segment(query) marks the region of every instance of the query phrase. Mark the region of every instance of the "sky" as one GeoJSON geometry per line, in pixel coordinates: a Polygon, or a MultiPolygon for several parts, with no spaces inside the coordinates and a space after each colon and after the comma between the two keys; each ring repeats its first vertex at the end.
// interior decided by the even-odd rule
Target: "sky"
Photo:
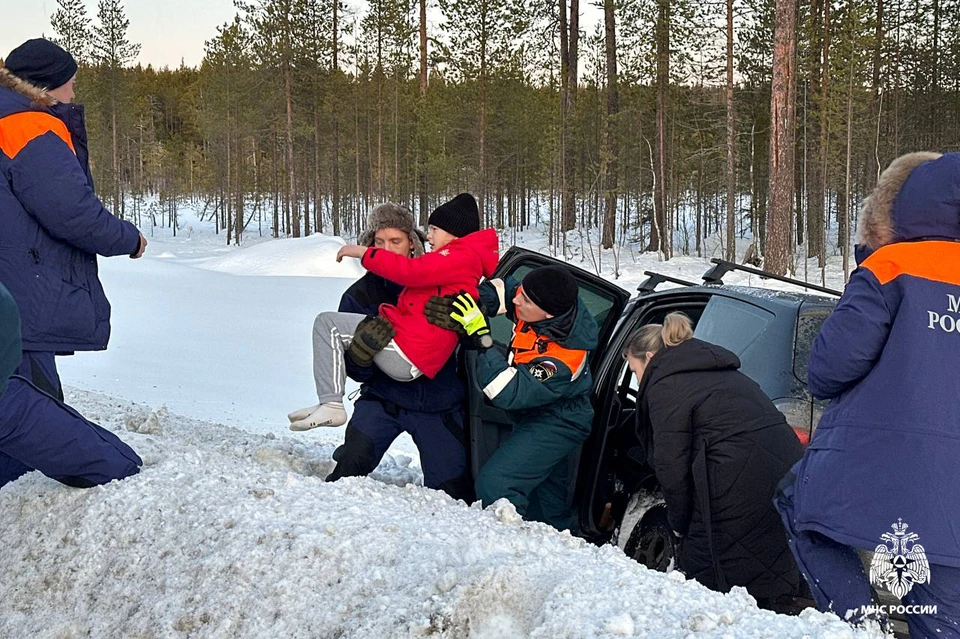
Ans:
{"type": "MultiPolygon", "coordinates": [[[[130,23],[128,35],[131,40],[142,45],[139,62],[156,66],[178,67],[182,61],[189,66],[197,66],[202,59],[205,41],[215,36],[217,26],[230,21],[236,13],[232,0],[126,0],[125,6],[130,23]]],[[[5,27],[0,31],[0,56],[4,56],[25,40],[43,35],[53,36],[49,18],[57,8],[57,0],[4,0],[5,27]]],[[[87,14],[95,19],[97,8],[97,0],[86,0],[87,14]]]]}
{"type": "MultiPolygon", "coordinates": [[[[233,0],[127,0],[124,4],[130,21],[129,40],[142,45],[138,61],[144,65],[178,67],[182,62],[189,66],[198,66],[203,58],[204,43],[215,36],[217,27],[232,20],[236,13],[233,0]]],[[[57,0],[2,0],[5,25],[0,32],[0,57],[4,57],[23,41],[43,35],[51,36],[50,17],[57,8],[57,0]]],[[[583,13],[582,29],[590,31],[602,13],[588,3],[581,5],[583,13]]],[[[85,0],[88,15],[94,18],[96,14],[97,0],[85,0]]],[[[363,0],[352,0],[347,4],[358,9],[367,5],[363,0]]]]}

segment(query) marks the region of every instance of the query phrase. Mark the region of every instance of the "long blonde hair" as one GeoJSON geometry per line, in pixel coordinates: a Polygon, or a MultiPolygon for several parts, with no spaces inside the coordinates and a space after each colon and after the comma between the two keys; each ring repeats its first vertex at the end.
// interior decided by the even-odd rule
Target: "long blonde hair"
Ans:
{"type": "Polygon", "coordinates": [[[673,347],[693,337],[693,324],[688,316],[680,312],[670,312],[664,319],[663,324],[647,324],[640,328],[629,338],[624,350],[625,355],[637,358],[645,362],[648,352],[656,353],[665,347],[673,347]]]}

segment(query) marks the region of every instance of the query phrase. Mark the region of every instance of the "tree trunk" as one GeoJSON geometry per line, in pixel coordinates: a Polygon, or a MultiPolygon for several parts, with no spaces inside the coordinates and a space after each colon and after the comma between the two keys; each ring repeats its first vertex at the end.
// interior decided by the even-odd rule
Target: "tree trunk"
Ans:
{"type": "Polygon", "coordinates": [[[941,4],[940,0],[932,0],[933,27],[932,58],[932,97],[930,107],[928,111],[930,119],[930,133],[932,137],[932,143],[929,147],[939,149],[941,145],[940,100],[940,58],[941,4]]]}
{"type": "MultiPolygon", "coordinates": [[[[880,88],[881,84],[882,56],[884,33],[884,0],[877,0],[875,23],[872,79],[871,86],[872,90],[871,103],[871,108],[875,125],[874,130],[879,132],[881,117],[880,88]]],[[[876,145],[868,152],[865,185],[868,191],[872,189],[879,175],[879,150],[876,145]]],[[[879,134],[876,141],[879,145],[879,134]]]]}
{"type": "Polygon", "coordinates": [[[427,29],[426,23],[427,17],[426,0],[419,0],[419,24],[420,78],[420,94],[423,98],[426,94],[428,82],[428,63],[427,56],[428,52],[427,29]]]}
{"type": "Polygon", "coordinates": [[[487,20],[485,13],[487,9],[487,2],[483,1],[481,5],[480,66],[479,89],[480,93],[479,100],[479,173],[478,206],[482,225],[487,226],[487,210],[486,201],[487,187],[486,164],[486,127],[487,105],[487,36],[486,32],[487,20]]]}
{"type": "Polygon", "coordinates": [[[764,269],[779,275],[786,274],[789,263],[795,171],[795,102],[792,88],[794,84],[796,41],[796,0],[776,0],[773,71],[771,105],[770,160],[769,192],[770,202],[766,216],[766,239],[764,251],[764,269]]]}
{"type": "MultiPolygon", "coordinates": [[[[376,194],[381,197],[385,189],[384,184],[383,137],[383,81],[384,77],[382,59],[382,45],[383,41],[382,26],[382,20],[378,14],[377,37],[377,58],[376,71],[375,73],[377,82],[377,159],[376,194]]],[[[378,13],[379,13],[380,2],[378,3],[378,13]]]]}
{"type": "Polygon", "coordinates": [[[232,189],[233,185],[232,178],[232,134],[230,130],[230,117],[228,112],[228,127],[226,145],[226,185],[224,197],[224,204],[226,211],[226,219],[224,225],[227,231],[226,244],[230,245],[233,228],[232,209],[232,189]]]}
{"type": "Polygon", "coordinates": [[[853,95],[854,79],[853,75],[854,65],[854,56],[850,56],[849,73],[847,116],[847,134],[844,207],[838,211],[839,238],[841,245],[844,273],[844,282],[849,277],[849,242],[851,187],[851,162],[853,131],[853,95]]]}
{"type": "Polygon", "coordinates": [[[333,32],[332,43],[332,76],[335,82],[334,86],[333,97],[336,102],[333,109],[333,146],[331,150],[331,192],[331,213],[333,234],[337,236],[341,235],[340,168],[339,163],[340,147],[339,124],[340,116],[339,101],[340,97],[337,90],[340,85],[340,76],[338,63],[339,37],[338,27],[339,13],[339,0],[333,0],[332,23],[333,32]]]}
{"type": "Polygon", "coordinates": [[[614,247],[616,224],[616,212],[618,181],[618,164],[617,160],[618,150],[616,130],[618,109],[618,80],[616,42],[615,5],[614,0],[604,0],[605,43],[607,86],[607,112],[604,161],[605,191],[605,204],[602,246],[608,249],[614,247]]]}
{"type": "Polygon", "coordinates": [[[579,0],[570,0],[570,13],[567,21],[565,0],[560,0],[561,11],[560,15],[561,43],[561,72],[564,84],[562,92],[562,116],[563,138],[562,147],[563,157],[561,231],[571,231],[576,225],[575,179],[576,163],[576,146],[573,139],[575,127],[578,75],[579,13],[579,0]]]}
{"type": "Polygon", "coordinates": [[[828,117],[830,72],[830,49],[831,39],[830,26],[831,0],[823,0],[823,46],[820,115],[819,167],[820,175],[818,190],[820,198],[817,204],[819,216],[816,221],[817,253],[819,268],[824,269],[826,262],[826,228],[828,217],[825,200],[828,193],[827,178],[829,155],[829,121],[828,117]]]}
{"type": "Polygon", "coordinates": [[[811,34],[811,41],[807,50],[807,66],[810,76],[808,80],[808,98],[805,102],[810,116],[808,120],[808,149],[809,161],[807,165],[806,232],[807,258],[813,257],[819,254],[820,226],[823,216],[823,198],[820,156],[820,113],[825,109],[825,105],[820,104],[824,67],[821,59],[823,46],[823,5],[826,0],[812,0],[810,10],[812,23],[811,34]]]}
{"type": "Polygon", "coordinates": [[[658,17],[656,25],[657,65],[657,89],[656,138],[657,148],[655,159],[654,222],[651,226],[650,240],[647,250],[660,251],[668,257],[672,239],[665,231],[668,222],[667,207],[668,177],[667,154],[667,111],[669,107],[670,21],[670,9],[669,0],[658,0],[658,17]]]}
{"type": "MultiPolygon", "coordinates": [[[[113,191],[112,195],[113,201],[113,212],[123,220],[123,212],[120,208],[120,192],[121,194],[118,148],[117,117],[117,109],[115,96],[111,96],[111,123],[112,145],[112,166],[113,178],[112,183],[113,191]]],[[[111,90],[116,91],[115,87],[111,90]]]]}
{"type": "Polygon", "coordinates": [[[285,90],[286,114],[286,135],[288,183],[289,188],[288,205],[291,210],[291,225],[294,237],[300,237],[300,224],[295,177],[295,169],[292,114],[292,86],[291,71],[289,62],[285,61],[283,67],[285,90]]]}
{"type": "Polygon", "coordinates": [[[733,38],[734,34],[733,13],[733,0],[727,0],[727,16],[726,35],[727,39],[726,94],[727,126],[727,176],[726,248],[725,255],[727,260],[736,262],[736,235],[735,224],[736,220],[735,173],[736,124],[734,108],[733,63],[733,38]]]}

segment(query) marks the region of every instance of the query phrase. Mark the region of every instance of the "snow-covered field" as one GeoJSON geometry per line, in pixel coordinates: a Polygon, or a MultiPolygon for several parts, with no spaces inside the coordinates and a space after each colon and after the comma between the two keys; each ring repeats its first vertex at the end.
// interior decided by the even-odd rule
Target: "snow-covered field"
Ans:
{"type": "MultiPolygon", "coordinates": [[[[372,477],[324,484],[342,428],[291,434],[286,428],[285,412],[315,400],[310,365],[310,328],[316,312],[336,307],[341,292],[361,273],[356,263],[336,265],[333,258],[340,240],[321,237],[249,243],[240,249],[223,247],[207,226],[193,220],[191,235],[175,238],[157,228],[143,260],[101,259],[102,278],[115,309],[111,349],[60,360],[69,403],[129,441],[145,460],[143,472],[134,478],[89,490],[68,489],[34,472],[0,491],[0,637],[469,637],[481,639],[532,637],[860,637],[838,619],[810,611],[798,618],[761,611],[743,590],[720,596],[679,575],[649,572],[612,547],[596,547],[542,525],[522,522],[508,503],[481,510],[422,487],[416,452],[409,440],[399,441],[372,477]]],[[[622,285],[631,290],[652,267],[687,279],[697,279],[708,263],[687,258],[658,265],[655,256],[621,256],[622,285]]],[[[532,232],[517,243],[541,251],[544,241],[532,232]]]]}

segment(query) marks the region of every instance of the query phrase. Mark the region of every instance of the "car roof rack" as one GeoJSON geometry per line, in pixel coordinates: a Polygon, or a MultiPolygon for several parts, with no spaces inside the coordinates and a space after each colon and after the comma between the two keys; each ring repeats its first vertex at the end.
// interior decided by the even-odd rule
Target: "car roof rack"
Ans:
{"type": "Polygon", "coordinates": [[[666,282],[673,283],[685,286],[696,286],[696,284],[688,281],[651,271],[646,271],[643,273],[649,277],[638,286],[637,291],[641,294],[653,292],[659,284],[666,282]]]}
{"type": "Polygon", "coordinates": [[[757,275],[763,278],[768,278],[839,297],[843,292],[837,290],[782,276],[758,269],[715,258],[710,260],[715,266],[709,269],[702,277],[706,284],[723,284],[722,278],[730,271],[740,271],[757,275]]]}

